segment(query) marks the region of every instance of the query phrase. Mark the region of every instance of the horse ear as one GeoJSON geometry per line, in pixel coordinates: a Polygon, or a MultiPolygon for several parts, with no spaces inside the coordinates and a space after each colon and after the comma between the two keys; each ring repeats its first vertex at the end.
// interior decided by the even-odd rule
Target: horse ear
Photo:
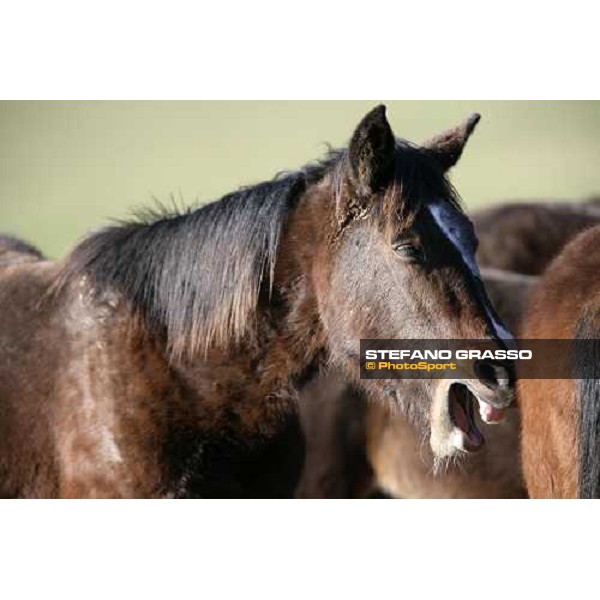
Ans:
{"type": "Polygon", "coordinates": [[[437,136],[425,142],[423,145],[438,162],[445,171],[454,166],[461,156],[465,145],[475,128],[480,119],[479,113],[474,113],[460,125],[437,136]]]}
{"type": "Polygon", "coordinates": [[[384,184],[391,171],[395,150],[395,138],[386,116],[386,109],[384,105],[379,105],[366,114],[355,130],[351,139],[348,152],[349,162],[349,176],[351,185],[360,197],[367,197],[384,184]]]}

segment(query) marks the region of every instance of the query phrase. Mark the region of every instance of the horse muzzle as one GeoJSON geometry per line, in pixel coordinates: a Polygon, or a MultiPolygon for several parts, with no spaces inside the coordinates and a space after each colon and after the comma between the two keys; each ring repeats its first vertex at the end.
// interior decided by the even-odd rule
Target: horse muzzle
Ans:
{"type": "Polygon", "coordinates": [[[459,452],[474,452],[479,450],[485,445],[485,438],[478,425],[476,411],[484,424],[491,425],[501,423],[506,418],[506,409],[514,402],[514,379],[511,365],[493,364],[486,364],[475,367],[477,378],[459,379],[448,382],[439,389],[433,404],[431,424],[431,448],[437,457],[447,457],[459,452]]]}

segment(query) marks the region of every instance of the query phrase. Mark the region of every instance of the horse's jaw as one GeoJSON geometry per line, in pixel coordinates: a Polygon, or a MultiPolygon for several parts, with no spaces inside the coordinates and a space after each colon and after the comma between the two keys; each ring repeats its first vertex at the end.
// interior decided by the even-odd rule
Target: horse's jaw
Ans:
{"type": "Polygon", "coordinates": [[[431,415],[431,430],[430,443],[434,456],[439,459],[451,458],[459,453],[475,452],[481,450],[485,442],[485,438],[479,429],[475,417],[476,403],[482,421],[487,424],[496,424],[504,421],[506,414],[506,408],[513,400],[511,393],[492,396],[479,382],[471,380],[440,380],[434,394],[431,415]]]}

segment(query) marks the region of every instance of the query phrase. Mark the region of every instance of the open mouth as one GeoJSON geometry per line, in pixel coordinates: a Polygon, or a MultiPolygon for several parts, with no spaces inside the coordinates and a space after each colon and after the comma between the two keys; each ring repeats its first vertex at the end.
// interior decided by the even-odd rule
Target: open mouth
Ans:
{"type": "Polygon", "coordinates": [[[479,406],[479,411],[482,421],[489,424],[494,424],[503,421],[505,416],[505,409],[498,409],[483,401],[476,399],[473,394],[469,391],[465,385],[456,383],[452,385],[449,390],[448,397],[450,418],[452,422],[463,434],[463,449],[467,451],[473,452],[481,449],[485,442],[485,438],[477,426],[475,415],[475,401],[479,406]]]}

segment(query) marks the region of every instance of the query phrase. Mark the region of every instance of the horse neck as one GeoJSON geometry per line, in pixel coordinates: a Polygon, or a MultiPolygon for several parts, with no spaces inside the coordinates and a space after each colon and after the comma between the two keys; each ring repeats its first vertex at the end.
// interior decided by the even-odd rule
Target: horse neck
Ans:
{"type": "MultiPolygon", "coordinates": [[[[318,277],[322,276],[321,265],[326,248],[328,215],[321,207],[320,199],[309,191],[299,199],[286,227],[280,244],[272,289],[266,287],[260,295],[255,327],[250,335],[239,343],[226,348],[213,347],[206,354],[175,365],[187,388],[195,395],[212,397],[215,408],[222,409],[233,402],[238,412],[241,394],[248,409],[252,408],[263,430],[265,426],[265,412],[275,413],[279,410],[276,400],[286,407],[295,397],[296,382],[308,374],[324,352],[325,338],[319,315],[316,289],[318,277]]],[[[250,426],[255,419],[249,417],[244,421],[250,426]]]]}
{"type": "Polygon", "coordinates": [[[290,367],[292,375],[297,375],[310,365],[313,360],[325,351],[326,339],[319,311],[319,296],[327,287],[327,272],[331,251],[330,243],[335,225],[332,216],[334,204],[323,185],[308,190],[299,200],[296,209],[289,219],[279,250],[275,274],[274,297],[269,310],[271,322],[275,324],[276,331],[271,346],[282,351],[292,363],[290,367]]]}

